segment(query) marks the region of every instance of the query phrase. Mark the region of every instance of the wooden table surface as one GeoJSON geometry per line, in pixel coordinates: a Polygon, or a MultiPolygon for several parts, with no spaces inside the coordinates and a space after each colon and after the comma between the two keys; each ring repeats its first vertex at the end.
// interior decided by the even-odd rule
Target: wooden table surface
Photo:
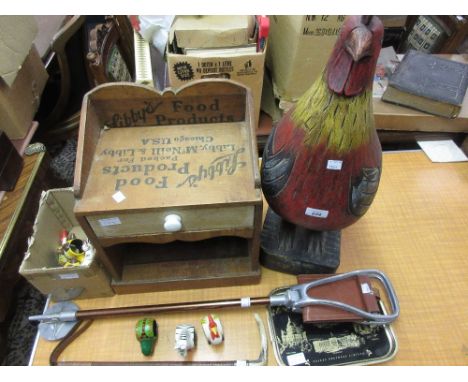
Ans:
{"type": "Polygon", "coordinates": [[[44,154],[40,153],[30,156],[25,156],[23,168],[20,176],[13,190],[5,193],[0,201],[0,257],[1,259],[3,248],[7,242],[11,230],[13,229],[17,216],[20,212],[27,195],[24,191],[29,187],[30,187],[33,180],[32,175],[34,176],[37,169],[44,154]]]}
{"type": "MultiPolygon", "coordinates": [[[[398,353],[384,365],[468,365],[468,182],[468,163],[431,163],[424,153],[419,152],[385,153],[383,157],[383,172],[379,191],[371,208],[362,219],[342,232],[341,264],[337,272],[368,268],[376,268],[386,273],[392,281],[400,301],[401,315],[393,325],[398,341],[398,353]]],[[[139,317],[98,320],[63,353],[60,360],[67,361],[158,361],[181,360],[173,348],[175,324],[193,323],[199,335],[198,347],[189,353],[188,361],[207,360],[254,359],[259,355],[260,345],[258,332],[253,316],[253,312],[258,312],[267,328],[266,309],[261,307],[248,309],[231,309],[218,311],[225,330],[225,343],[219,347],[210,348],[202,337],[199,321],[205,311],[166,314],[155,317],[159,323],[159,338],[153,356],[146,358],[141,355],[134,333],[134,326],[139,317]]],[[[267,295],[274,288],[295,283],[295,277],[262,268],[261,284],[257,285],[127,295],[76,301],[81,309],[86,309],[149,304],[267,295]]],[[[50,353],[57,343],[39,339],[32,360],[32,365],[47,365],[50,353]]],[[[268,365],[276,365],[271,343],[269,343],[268,365]]]]}
{"type": "Polygon", "coordinates": [[[27,238],[32,232],[32,225],[38,205],[40,190],[44,183],[44,175],[47,163],[44,159],[46,154],[42,152],[28,156],[24,156],[24,164],[19,178],[13,190],[9,192],[0,192],[0,324],[6,318],[10,309],[10,305],[13,295],[13,290],[20,277],[18,274],[18,268],[27,247],[27,238]]]}

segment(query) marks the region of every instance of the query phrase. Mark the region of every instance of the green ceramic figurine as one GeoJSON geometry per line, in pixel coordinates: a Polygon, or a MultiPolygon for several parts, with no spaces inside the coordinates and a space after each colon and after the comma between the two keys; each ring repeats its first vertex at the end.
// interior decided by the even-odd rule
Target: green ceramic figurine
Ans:
{"type": "Polygon", "coordinates": [[[149,356],[153,354],[154,346],[156,342],[158,335],[157,323],[154,319],[148,318],[143,318],[138,321],[135,327],[136,337],[140,344],[142,353],[146,356],[149,356]]]}

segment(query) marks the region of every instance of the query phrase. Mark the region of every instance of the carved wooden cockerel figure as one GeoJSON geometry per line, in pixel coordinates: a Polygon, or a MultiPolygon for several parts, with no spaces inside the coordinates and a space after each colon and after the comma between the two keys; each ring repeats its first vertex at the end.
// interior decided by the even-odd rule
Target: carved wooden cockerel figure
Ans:
{"type": "Polygon", "coordinates": [[[281,120],[271,133],[264,151],[261,171],[263,192],[272,210],[268,211],[262,235],[262,262],[267,266],[293,273],[333,272],[339,264],[339,252],[340,230],[355,222],[367,211],[377,191],[381,172],[381,146],[375,129],[372,108],[372,83],[383,35],[383,25],[377,17],[367,16],[347,16],[333,51],[322,75],[281,120]]]}

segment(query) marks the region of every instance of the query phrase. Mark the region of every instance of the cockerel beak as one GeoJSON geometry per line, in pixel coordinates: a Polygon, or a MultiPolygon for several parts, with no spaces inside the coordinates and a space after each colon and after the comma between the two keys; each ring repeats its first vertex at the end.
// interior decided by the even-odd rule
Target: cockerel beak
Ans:
{"type": "Polygon", "coordinates": [[[363,57],[371,55],[372,33],[364,26],[358,26],[350,33],[345,43],[345,47],[346,51],[350,54],[354,62],[357,62],[363,58],[363,57]]]}

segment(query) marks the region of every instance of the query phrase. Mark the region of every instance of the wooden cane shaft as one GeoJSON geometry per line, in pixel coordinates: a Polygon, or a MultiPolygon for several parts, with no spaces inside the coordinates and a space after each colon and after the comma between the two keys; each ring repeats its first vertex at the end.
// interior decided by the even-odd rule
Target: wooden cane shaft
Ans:
{"type": "MultiPolygon", "coordinates": [[[[98,309],[77,311],[76,316],[77,320],[81,320],[127,316],[151,314],[169,312],[208,309],[214,309],[234,307],[242,307],[240,298],[234,300],[223,300],[203,302],[189,302],[142,306],[135,306],[116,308],[98,309]]],[[[270,301],[269,297],[258,297],[250,299],[250,306],[257,305],[267,305],[270,301]]]]}

